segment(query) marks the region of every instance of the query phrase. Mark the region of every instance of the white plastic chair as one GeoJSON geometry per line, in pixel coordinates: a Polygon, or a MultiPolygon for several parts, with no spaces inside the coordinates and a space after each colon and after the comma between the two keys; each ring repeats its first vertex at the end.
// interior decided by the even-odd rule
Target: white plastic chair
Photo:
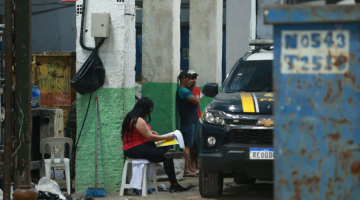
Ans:
{"type": "Polygon", "coordinates": [[[71,186],[70,181],[71,183],[70,172],[70,163],[72,148],[73,142],[71,138],[65,137],[50,137],[52,138],[47,138],[42,140],[40,144],[43,162],[44,165],[45,163],[45,170],[46,178],[50,178],[50,173],[51,167],[55,168],[60,167],[65,169],[66,180],[67,192],[69,194],[71,194],[71,186]],[[50,159],[45,159],[44,155],[45,151],[45,147],[48,145],[50,149],[51,157],[50,159]],[[68,143],[69,145],[69,158],[64,158],[65,150],[65,144],[68,143]]]}
{"type": "MultiPolygon", "coordinates": [[[[149,187],[150,188],[155,188],[155,194],[158,194],[158,189],[156,175],[156,170],[154,165],[153,172],[153,183],[150,183],[148,180],[147,171],[148,165],[154,163],[149,163],[149,164],[145,164],[144,168],[143,166],[142,186],[141,191],[142,189],[142,196],[147,196],[149,187]]],[[[130,187],[130,183],[126,183],[127,174],[128,170],[128,165],[131,164],[132,164],[132,159],[128,158],[125,161],[125,162],[122,175],[122,179],[120,191],[119,197],[124,195],[124,190],[127,189],[133,189],[130,187]]]]}

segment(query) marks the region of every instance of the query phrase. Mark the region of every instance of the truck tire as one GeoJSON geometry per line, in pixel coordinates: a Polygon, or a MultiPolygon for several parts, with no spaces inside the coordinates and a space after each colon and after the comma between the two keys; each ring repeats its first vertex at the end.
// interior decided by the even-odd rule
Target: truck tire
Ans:
{"type": "Polygon", "coordinates": [[[235,173],[234,180],[236,184],[254,184],[256,181],[256,179],[252,178],[250,178],[244,174],[242,173],[237,173],[236,175],[235,173]]]}
{"type": "Polygon", "coordinates": [[[200,168],[199,179],[199,190],[202,197],[216,197],[222,194],[223,190],[223,177],[221,172],[208,171],[202,170],[200,168]]]}

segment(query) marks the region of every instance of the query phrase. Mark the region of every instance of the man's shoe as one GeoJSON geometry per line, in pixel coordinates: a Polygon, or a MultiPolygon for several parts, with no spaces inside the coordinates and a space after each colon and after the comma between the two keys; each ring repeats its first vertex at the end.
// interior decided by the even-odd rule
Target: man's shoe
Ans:
{"type": "Polygon", "coordinates": [[[190,190],[188,189],[190,188],[185,188],[181,186],[178,184],[176,185],[171,185],[169,189],[169,192],[171,193],[178,192],[182,192],[190,190]]]}
{"type": "Polygon", "coordinates": [[[183,157],[184,156],[183,152],[172,150],[170,150],[165,153],[165,158],[169,159],[173,158],[178,159],[183,157]]]}

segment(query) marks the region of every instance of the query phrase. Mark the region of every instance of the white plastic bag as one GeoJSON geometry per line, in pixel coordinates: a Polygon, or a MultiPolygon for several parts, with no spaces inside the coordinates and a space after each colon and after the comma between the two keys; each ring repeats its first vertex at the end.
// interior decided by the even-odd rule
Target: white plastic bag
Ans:
{"type": "Polygon", "coordinates": [[[59,185],[55,181],[45,177],[44,177],[40,179],[38,185],[35,185],[35,189],[39,191],[46,191],[50,192],[54,194],[58,194],[60,199],[62,199],[66,200],[66,199],[61,193],[61,191],[59,185]]]}

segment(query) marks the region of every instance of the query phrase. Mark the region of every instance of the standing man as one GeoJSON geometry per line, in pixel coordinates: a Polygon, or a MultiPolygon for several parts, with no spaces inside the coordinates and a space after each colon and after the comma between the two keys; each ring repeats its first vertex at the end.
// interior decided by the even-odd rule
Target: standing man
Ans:
{"type": "Polygon", "coordinates": [[[180,130],[183,135],[185,145],[185,149],[183,150],[184,154],[185,162],[185,171],[184,176],[188,176],[191,175],[195,176],[196,169],[192,168],[190,160],[190,147],[192,147],[194,143],[195,135],[195,131],[198,120],[198,111],[197,109],[200,105],[200,100],[191,93],[190,89],[193,83],[192,75],[187,71],[183,71],[179,74],[180,86],[177,91],[176,96],[177,104],[179,112],[180,118],[180,130]]]}
{"type": "MultiPolygon", "coordinates": [[[[194,141],[194,145],[191,147],[190,148],[190,161],[192,168],[196,170],[195,174],[198,175],[199,173],[199,161],[198,154],[196,148],[196,136],[193,137],[195,137],[194,141]]],[[[191,93],[197,98],[200,100],[200,105],[203,97],[201,91],[199,87],[196,87],[196,81],[198,74],[193,70],[189,70],[188,73],[191,74],[193,82],[190,88],[191,93]]],[[[197,107],[198,114],[198,118],[199,120],[202,114],[200,107],[200,106],[197,107]]]]}
{"type": "MultiPolygon", "coordinates": [[[[189,72],[192,76],[193,83],[192,84],[190,88],[191,91],[193,95],[199,99],[200,99],[200,103],[202,100],[203,94],[202,96],[201,89],[198,87],[196,87],[197,79],[198,74],[194,71],[192,70],[188,70],[188,74],[189,72]]],[[[201,106],[197,107],[198,113],[198,120],[201,117],[202,113],[201,109],[200,108],[200,107],[201,106]]]]}
{"type": "MultiPolygon", "coordinates": [[[[192,70],[188,70],[188,74],[189,72],[192,76],[192,78],[193,82],[191,87],[190,90],[194,96],[198,98],[200,100],[200,104],[201,103],[203,95],[201,92],[200,88],[196,86],[198,74],[194,71],[192,70]]],[[[199,163],[197,150],[196,145],[196,137],[195,135],[194,144],[190,149],[190,156],[191,164],[192,168],[197,170],[195,174],[198,175],[199,170],[199,163]]],[[[200,107],[201,106],[197,107],[198,115],[198,120],[201,116],[202,114],[200,107]]]]}

